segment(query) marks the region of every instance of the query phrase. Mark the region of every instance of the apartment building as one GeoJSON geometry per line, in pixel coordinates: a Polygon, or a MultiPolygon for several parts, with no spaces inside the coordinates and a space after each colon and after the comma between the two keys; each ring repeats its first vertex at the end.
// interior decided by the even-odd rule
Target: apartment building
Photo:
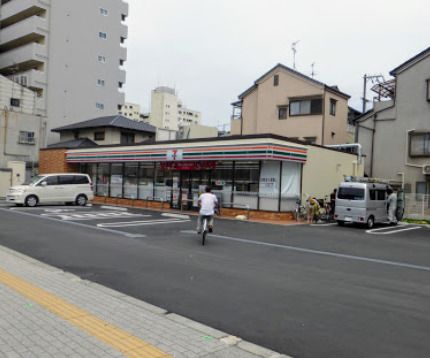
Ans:
{"type": "Polygon", "coordinates": [[[141,108],[139,104],[137,104],[133,103],[127,102],[119,109],[119,114],[123,116],[132,120],[139,121],[144,121],[144,117],[141,114],[141,108]]]}
{"type": "Polygon", "coordinates": [[[282,64],[278,64],[256,80],[252,86],[238,96],[239,100],[233,103],[233,114],[231,122],[231,135],[240,135],[272,133],[294,139],[304,140],[309,143],[324,145],[343,144],[348,142],[348,101],[350,96],[342,92],[335,86],[330,86],[305,75],[282,64]]]}
{"type": "Polygon", "coordinates": [[[198,111],[190,109],[184,106],[182,102],[178,97],[176,91],[172,88],[163,86],[153,89],[151,96],[151,112],[149,120],[149,123],[157,127],[157,128],[166,129],[172,131],[178,131],[180,127],[195,124],[200,124],[201,118],[201,113],[198,111]]]}
{"type": "Polygon", "coordinates": [[[47,117],[47,143],[58,142],[58,134],[50,132],[52,128],[77,122],[83,119],[115,114],[124,103],[124,94],[120,91],[125,81],[125,71],[123,67],[127,57],[125,42],[127,35],[127,27],[125,23],[128,13],[128,4],[121,0],[1,0],[0,23],[0,73],[37,92],[36,113],[47,117]]]}
{"type": "MultiPolygon", "coordinates": [[[[430,47],[391,70],[390,74],[394,78],[384,83],[375,85],[372,89],[377,93],[373,108],[356,119],[356,136],[358,141],[363,147],[363,153],[366,157],[365,173],[370,176],[389,179],[403,186],[406,192],[421,194],[430,194],[430,47]]],[[[427,207],[430,207],[430,197],[427,207]]]]}

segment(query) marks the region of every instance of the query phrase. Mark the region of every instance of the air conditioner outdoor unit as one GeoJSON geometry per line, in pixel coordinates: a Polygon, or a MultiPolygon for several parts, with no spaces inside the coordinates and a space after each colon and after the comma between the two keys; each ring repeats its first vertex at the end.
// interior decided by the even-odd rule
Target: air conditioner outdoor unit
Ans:
{"type": "Polygon", "coordinates": [[[423,174],[426,175],[430,175],[430,164],[426,164],[428,165],[424,165],[423,168],[423,174]]]}

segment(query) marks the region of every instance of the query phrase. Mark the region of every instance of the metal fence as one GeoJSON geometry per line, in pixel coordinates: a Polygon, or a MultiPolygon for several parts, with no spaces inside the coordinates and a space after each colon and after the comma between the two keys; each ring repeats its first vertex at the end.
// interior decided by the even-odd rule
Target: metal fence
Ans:
{"type": "Polygon", "coordinates": [[[425,194],[412,193],[405,195],[405,210],[404,217],[414,219],[423,219],[430,220],[430,194],[425,194]]]}

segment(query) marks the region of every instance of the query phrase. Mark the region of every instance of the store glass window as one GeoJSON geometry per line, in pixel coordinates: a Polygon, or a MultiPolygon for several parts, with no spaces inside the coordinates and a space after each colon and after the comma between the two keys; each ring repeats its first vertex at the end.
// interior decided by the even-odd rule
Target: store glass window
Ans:
{"type": "Polygon", "coordinates": [[[154,200],[158,200],[169,201],[171,197],[171,192],[173,181],[171,174],[168,170],[163,169],[158,162],[156,166],[155,181],[155,187],[154,194],[155,196],[154,200]]]}
{"type": "Polygon", "coordinates": [[[93,184],[95,190],[97,179],[97,164],[87,164],[83,170],[82,172],[88,174],[90,177],[93,184]]]}
{"type": "Polygon", "coordinates": [[[294,162],[284,161],[282,164],[281,191],[281,204],[280,206],[281,212],[289,211],[293,211],[295,209],[296,201],[300,198],[301,192],[301,178],[302,172],[301,168],[302,164],[294,162]]]}
{"type": "Polygon", "coordinates": [[[279,196],[280,182],[279,184],[280,176],[280,161],[262,161],[260,177],[259,187],[260,209],[268,211],[279,211],[279,196]]]}
{"type": "Polygon", "coordinates": [[[133,199],[137,199],[138,177],[138,164],[136,163],[125,163],[124,174],[124,198],[133,199]]]}
{"type": "Polygon", "coordinates": [[[145,163],[140,163],[138,184],[139,188],[139,199],[147,200],[148,198],[152,198],[154,194],[153,190],[154,178],[154,162],[143,162],[145,163]]]}
{"type": "Polygon", "coordinates": [[[98,165],[97,172],[96,189],[97,187],[96,194],[99,196],[109,196],[109,186],[110,168],[110,164],[106,163],[102,163],[98,165]]]}
{"type": "Polygon", "coordinates": [[[113,163],[111,168],[110,189],[110,197],[122,198],[123,196],[123,164],[121,163],[113,163]]]}
{"type": "Polygon", "coordinates": [[[233,161],[220,161],[222,162],[217,162],[216,167],[211,174],[211,183],[212,191],[217,197],[221,201],[220,205],[223,207],[230,207],[231,205],[232,184],[233,172],[233,161]]]}
{"type": "Polygon", "coordinates": [[[233,206],[239,208],[248,206],[251,209],[257,209],[258,203],[259,170],[259,161],[237,161],[235,164],[235,172],[234,176],[235,180],[235,185],[233,194],[233,206]]]}

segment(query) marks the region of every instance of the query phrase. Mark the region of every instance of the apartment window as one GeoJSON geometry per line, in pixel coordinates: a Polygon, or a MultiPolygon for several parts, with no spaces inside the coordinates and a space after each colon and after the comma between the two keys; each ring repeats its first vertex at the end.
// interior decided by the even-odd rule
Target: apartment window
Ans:
{"type": "Polygon", "coordinates": [[[19,144],[27,144],[34,145],[35,143],[35,132],[21,131],[19,133],[19,141],[18,139],[19,144]]]}
{"type": "Polygon", "coordinates": [[[105,32],[99,32],[99,38],[103,39],[107,39],[107,33],[105,32]]]}
{"type": "Polygon", "coordinates": [[[123,83],[122,82],[118,82],[118,86],[119,88],[123,88],[123,83]]]}
{"type": "Polygon", "coordinates": [[[409,150],[409,155],[412,157],[427,156],[425,157],[430,156],[430,132],[428,133],[414,133],[410,135],[409,150]]]}
{"type": "Polygon", "coordinates": [[[102,87],[106,86],[105,85],[105,80],[101,79],[97,79],[97,86],[102,87]]]}
{"type": "Polygon", "coordinates": [[[94,132],[94,140],[98,141],[103,140],[105,140],[105,132],[103,131],[97,131],[99,132],[94,132]]]}
{"type": "Polygon", "coordinates": [[[121,144],[125,145],[130,144],[134,144],[135,142],[135,135],[134,133],[126,132],[121,132],[121,144]]]}
{"type": "Polygon", "coordinates": [[[10,106],[15,107],[20,107],[20,99],[16,98],[10,98],[10,106]]]}
{"type": "Polygon", "coordinates": [[[120,66],[124,66],[125,60],[121,59],[119,61],[120,66]]]}
{"type": "Polygon", "coordinates": [[[274,75],[273,80],[273,84],[274,86],[278,86],[279,84],[279,75],[274,75]]]}
{"type": "Polygon", "coordinates": [[[278,109],[278,119],[280,120],[287,119],[288,106],[279,106],[278,109]]]}
{"type": "Polygon", "coordinates": [[[429,101],[430,103],[430,79],[427,79],[426,82],[426,97],[427,101],[429,101]]]}
{"type": "Polygon", "coordinates": [[[123,14],[121,14],[121,21],[124,21],[122,22],[126,21],[127,15],[123,14]]]}
{"type": "Polygon", "coordinates": [[[99,102],[96,103],[96,108],[100,110],[104,110],[104,104],[99,102]]]}
{"type": "Polygon", "coordinates": [[[120,39],[120,43],[123,44],[125,43],[126,38],[121,36],[120,39]]]}
{"type": "Polygon", "coordinates": [[[104,8],[100,8],[100,14],[103,16],[108,16],[108,10],[104,8]]]}
{"type": "Polygon", "coordinates": [[[291,100],[289,106],[290,116],[316,115],[322,114],[322,98],[316,98],[314,99],[307,99],[295,100],[291,100]]]}
{"type": "Polygon", "coordinates": [[[104,56],[99,55],[98,58],[98,62],[101,63],[105,64],[107,61],[106,62],[106,57],[104,56]]]}
{"type": "Polygon", "coordinates": [[[337,100],[330,98],[330,115],[331,115],[335,116],[336,114],[336,108],[337,100]]]}

